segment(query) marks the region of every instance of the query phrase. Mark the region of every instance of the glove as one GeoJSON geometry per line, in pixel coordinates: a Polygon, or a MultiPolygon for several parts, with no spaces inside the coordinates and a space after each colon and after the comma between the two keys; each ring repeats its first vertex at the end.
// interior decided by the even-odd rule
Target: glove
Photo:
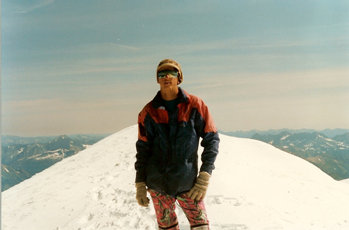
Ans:
{"type": "Polygon", "coordinates": [[[202,171],[203,172],[200,172],[196,182],[192,189],[188,192],[188,196],[193,200],[199,201],[203,199],[205,196],[209,182],[210,174],[206,172],[202,171]]]}
{"type": "Polygon", "coordinates": [[[147,196],[147,191],[145,182],[139,182],[135,184],[136,188],[136,198],[138,202],[139,205],[144,207],[148,207],[149,202],[149,198],[147,196]]]}

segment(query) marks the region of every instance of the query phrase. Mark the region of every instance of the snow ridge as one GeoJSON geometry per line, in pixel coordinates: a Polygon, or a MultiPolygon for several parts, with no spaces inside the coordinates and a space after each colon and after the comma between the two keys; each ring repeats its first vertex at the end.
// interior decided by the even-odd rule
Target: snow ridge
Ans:
{"type": "MultiPolygon", "coordinates": [[[[255,229],[340,230],[349,229],[349,184],[341,181],[336,181],[311,164],[305,161],[262,142],[250,139],[237,138],[220,135],[221,140],[220,149],[206,199],[206,205],[212,229],[255,229]]],[[[82,230],[135,229],[156,229],[156,221],[153,207],[145,208],[139,207],[135,199],[134,180],[135,176],[134,165],[136,151],[135,144],[137,137],[137,126],[131,126],[104,139],[75,155],[65,159],[27,180],[2,193],[3,211],[2,218],[3,230],[67,230],[78,229],[82,230]]],[[[182,211],[177,208],[181,229],[190,229],[182,211]]]]}

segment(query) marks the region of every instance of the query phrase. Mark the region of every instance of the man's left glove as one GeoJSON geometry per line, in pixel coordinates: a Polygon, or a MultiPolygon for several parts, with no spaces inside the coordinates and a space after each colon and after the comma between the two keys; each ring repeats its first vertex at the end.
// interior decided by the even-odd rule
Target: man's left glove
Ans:
{"type": "Polygon", "coordinates": [[[210,176],[210,174],[204,171],[200,172],[196,182],[192,189],[188,192],[188,196],[192,199],[198,201],[202,200],[205,196],[208,187],[210,176]]]}
{"type": "Polygon", "coordinates": [[[145,182],[139,182],[135,184],[136,188],[136,198],[138,202],[139,205],[146,207],[148,207],[149,202],[149,198],[147,196],[147,191],[145,182]]]}

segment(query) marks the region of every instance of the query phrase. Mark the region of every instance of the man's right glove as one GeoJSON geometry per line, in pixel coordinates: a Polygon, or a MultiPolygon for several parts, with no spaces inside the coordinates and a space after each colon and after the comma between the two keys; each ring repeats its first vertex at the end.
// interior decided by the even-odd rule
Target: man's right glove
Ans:
{"type": "Polygon", "coordinates": [[[188,196],[192,199],[198,201],[202,200],[205,196],[209,182],[210,176],[210,174],[204,171],[200,172],[196,182],[192,189],[188,192],[188,196]]]}
{"type": "Polygon", "coordinates": [[[135,184],[136,188],[136,198],[138,202],[139,205],[146,207],[148,207],[149,202],[149,198],[147,196],[147,191],[145,182],[139,182],[135,184]]]}

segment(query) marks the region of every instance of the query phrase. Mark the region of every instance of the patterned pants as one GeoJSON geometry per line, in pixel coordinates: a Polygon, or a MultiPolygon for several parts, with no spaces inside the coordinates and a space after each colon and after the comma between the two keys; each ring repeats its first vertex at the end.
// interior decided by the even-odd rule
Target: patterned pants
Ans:
{"type": "Polygon", "coordinates": [[[171,196],[161,194],[153,190],[149,189],[150,194],[153,202],[157,218],[158,225],[160,230],[164,229],[173,230],[179,230],[178,222],[175,210],[176,204],[175,206],[176,199],[184,212],[190,224],[192,230],[209,230],[209,223],[206,212],[203,200],[197,202],[191,199],[186,194],[182,194],[175,198],[171,196]]]}

